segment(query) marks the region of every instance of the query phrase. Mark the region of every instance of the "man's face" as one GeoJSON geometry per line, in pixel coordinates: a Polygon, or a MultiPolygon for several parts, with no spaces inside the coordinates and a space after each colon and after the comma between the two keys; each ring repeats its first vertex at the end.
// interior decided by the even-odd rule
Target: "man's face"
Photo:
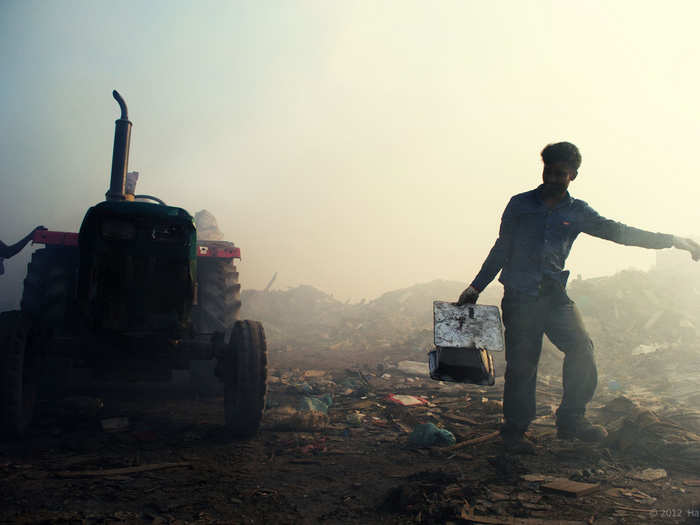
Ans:
{"type": "Polygon", "coordinates": [[[577,172],[564,162],[559,162],[551,164],[545,164],[543,171],[543,190],[545,197],[554,197],[562,195],[566,192],[571,181],[576,178],[577,172]]]}

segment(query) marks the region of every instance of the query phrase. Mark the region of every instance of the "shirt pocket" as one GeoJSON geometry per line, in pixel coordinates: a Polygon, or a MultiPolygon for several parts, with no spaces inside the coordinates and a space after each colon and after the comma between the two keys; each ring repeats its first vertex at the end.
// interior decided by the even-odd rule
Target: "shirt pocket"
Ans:
{"type": "Polygon", "coordinates": [[[551,227],[554,239],[566,243],[573,236],[575,236],[577,230],[574,221],[566,217],[557,217],[553,222],[551,227]]]}

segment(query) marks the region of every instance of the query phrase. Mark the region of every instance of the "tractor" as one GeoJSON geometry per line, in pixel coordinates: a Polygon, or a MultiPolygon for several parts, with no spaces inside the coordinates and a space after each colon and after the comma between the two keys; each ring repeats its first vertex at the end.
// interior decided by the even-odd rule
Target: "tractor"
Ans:
{"type": "Polygon", "coordinates": [[[30,426],[39,395],[52,390],[45,385],[69,384],[88,374],[92,381],[139,383],[170,380],[174,370],[194,370],[193,364],[208,364],[210,375],[198,373],[223,390],[226,429],[232,437],[249,438],[258,431],[263,415],[267,385],[267,349],[263,326],[257,321],[239,320],[240,288],[235,260],[241,257],[240,249],[231,242],[198,240],[194,219],[185,209],[166,205],[160,198],[135,194],[126,185],[131,129],[126,103],[116,90],[112,92],[121,109],[121,117],[116,119],[110,185],[105,200],[88,209],[78,233],[43,230],[35,232],[34,243],[45,245],[32,254],[25,277],[20,310],[0,313],[0,431],[6,436],[21,437],[30,426]]]}

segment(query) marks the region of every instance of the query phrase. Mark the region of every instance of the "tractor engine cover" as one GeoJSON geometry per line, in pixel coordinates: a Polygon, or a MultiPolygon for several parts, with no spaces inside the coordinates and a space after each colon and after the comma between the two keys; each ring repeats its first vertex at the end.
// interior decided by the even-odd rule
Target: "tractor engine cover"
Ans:
{"type": "Polygon", "coordinates": [[[145,202],[105,201],[89,209],[80,228],[79,239],[80,256],[78,297],[82,313],[93,329],[124,333],[165,333],[176,337],[188,330],[196,280],[196,232],[192,218],[184,209],[145,202]]]}

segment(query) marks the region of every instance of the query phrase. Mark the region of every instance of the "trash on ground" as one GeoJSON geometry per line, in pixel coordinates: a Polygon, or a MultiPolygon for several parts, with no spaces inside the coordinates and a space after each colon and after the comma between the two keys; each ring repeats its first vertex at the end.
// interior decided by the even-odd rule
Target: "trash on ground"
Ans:
{"type": "Polygon", "coordinates": [[[403,406],[417,406],[427,404],[428,400],[422,397],[410,395],[391,394],[387,396],[388,400],[403,406]]]}
{"type": "Polygon", "coordinates": [[[502,413],[503,409],[503,402],[500,400],[491,399],[483,397],[482,396],[481,403],[484,409],[489,413],[502,413]]]}
{"type": "Polygon", "coordinates": [[[432,423],[427,423],[416,426],[408,438],[409,445],[417,447],[446,446],[454,445],[457,442],[455,436],[448,430],[439,428],[432,423]]]}
{"type": "Polygon", "coordinates": [[[594,484],[590,483],[578,482],[563,478],[557,478],[554,480],[546,483],[541,486],[541,489],[546,492],[551,492],[573,497],[578,497],[590,494],[599,490],[600,486],[599,482],[594,484]]]}
{"type": "Polygon", "coordinates": [[[644,481],[656,481],[661,479],[665,479],[668,475],[666,470],[662,469],[646,468],[646,469],[639,471],[632,472],[630,475],[633,479],[644,481]]]}
{"type": "Polygon", "coordinates": [[[399,361],[397,364],[397,368],[402,372],[406,374],[414,375],[419,376],[427,376],[429,372],[428,364],[426,362],[410,361],[406,360],[404,361],[399,361]]]}
{"type": "Polygon", "coordinates": [[[352,425],[360,425],[365,421],[366,415],[359,411],[355,410],[355,411],[348,413],[346,417],[346,421],[352,425]]]}
{"type": "Polygon", "coordinates": [[[311,432],[324,430],[328,425],[328,415],[322,412],[316,411],[300,411],[288,406],[269,410],[266,413],[266,421],[265,426],[271,430],[295,432],[311,432]]]}
{"type": "Polygon", "coordinates": [[[299,410],[314,411],[323,413],[327,413],[329,408],[333,402],[331,394],[325,394],[322,396],[303,396],[299,404],[299,410]]]}
{"type": "Polygon", "coordinates": [[[462,448],[468,446],[487,442],[500,437],[500,429],[499,431],[495,431],[488,434],[461,442],[451,447],[451,450],[462,448]]]}

